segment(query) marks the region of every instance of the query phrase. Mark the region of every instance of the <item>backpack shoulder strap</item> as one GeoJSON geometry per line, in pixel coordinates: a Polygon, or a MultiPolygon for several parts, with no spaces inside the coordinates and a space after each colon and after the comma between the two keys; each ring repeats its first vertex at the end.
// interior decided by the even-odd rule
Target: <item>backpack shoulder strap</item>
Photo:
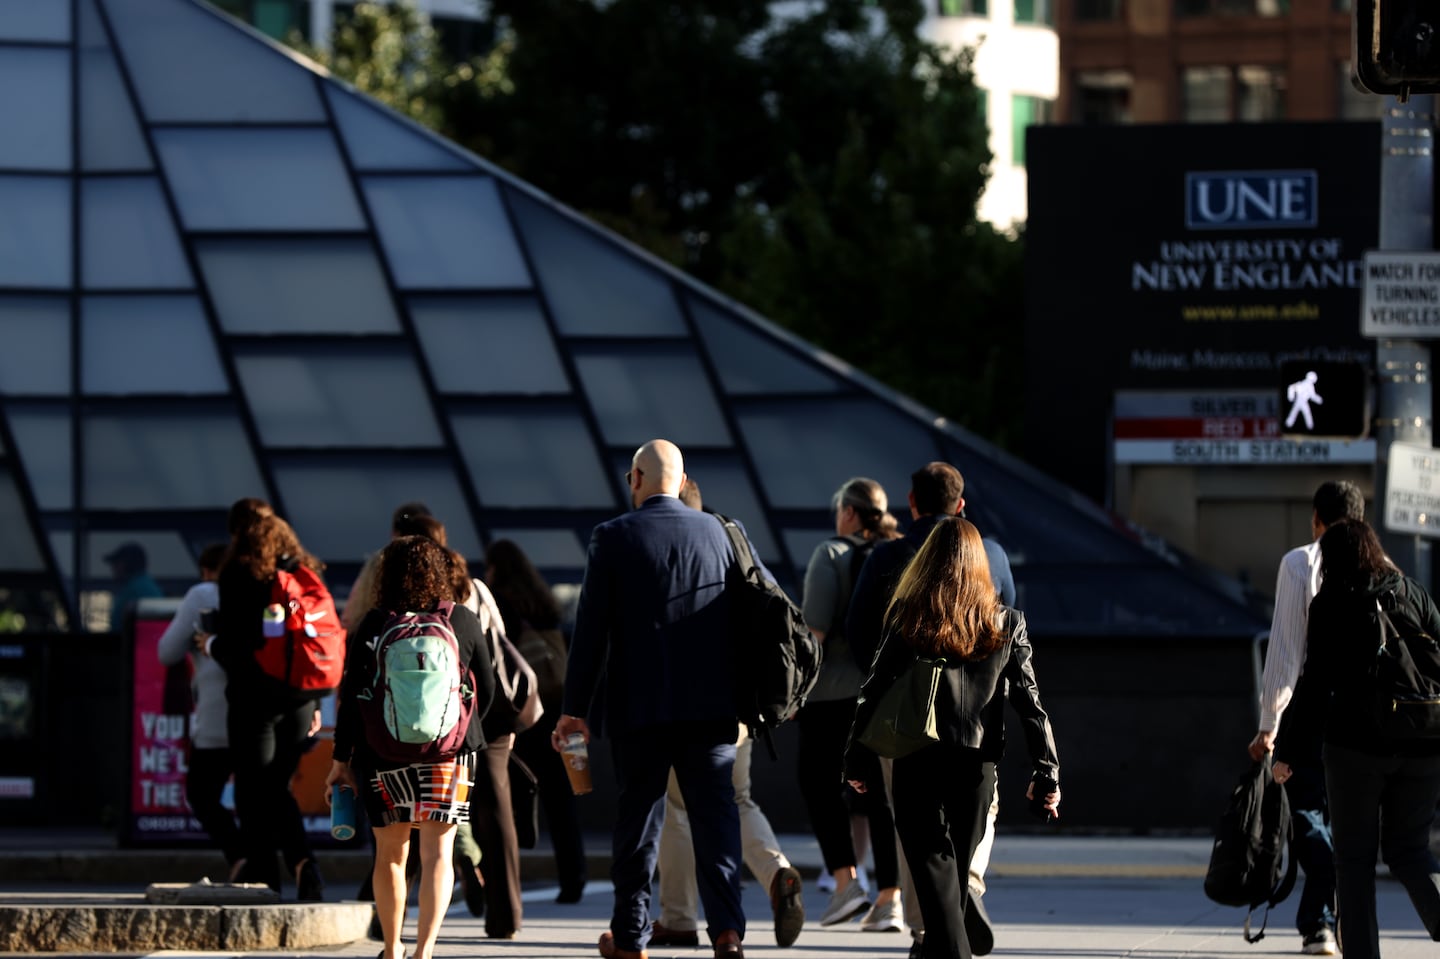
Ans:
{"type": "Polygon", "coordinates": [[[746,536],[741,532],[737,523],[733,519],[715,512],[715,517],[722,526],[730,540],[736,559],[736,564],[743,577],[748,578],[752,570],[756,568],[751,549],[746,536]]]}

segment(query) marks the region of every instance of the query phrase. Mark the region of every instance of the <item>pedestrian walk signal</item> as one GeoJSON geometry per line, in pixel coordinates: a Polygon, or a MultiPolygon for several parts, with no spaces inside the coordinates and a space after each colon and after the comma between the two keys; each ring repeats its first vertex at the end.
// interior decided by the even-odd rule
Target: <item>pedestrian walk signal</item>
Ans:
{"type": "Polygon", "coordinates": [[[1321,361],[1288,361],[1280,364],[1279,412],[1281,419],[1281,434],[1288,438],[1318,438],[1359,439],[1368,435],[1370,422],[1368,368],[1360,363],[1321,361]]]}

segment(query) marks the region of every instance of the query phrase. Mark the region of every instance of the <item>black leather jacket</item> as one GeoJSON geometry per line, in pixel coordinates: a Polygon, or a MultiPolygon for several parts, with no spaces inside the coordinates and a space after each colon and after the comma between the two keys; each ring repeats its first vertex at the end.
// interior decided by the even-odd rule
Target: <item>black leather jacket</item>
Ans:
{"type": "MultiPolygon", "coordinates": [[[[1040,701],[1032,663],[1033,653],[1023,613],[1004,606],[1009,640],[984,660],[947,662],[936,698],[937,731],[941,742],[978,750],[984,760],[998,762],[1004,751],[1003,701],[1006,697],[1020,717],[1036,776],[1045,776],[1059,782],[1058,758],[1049,718],[1040,701]]],[[[858,748],[855,736],[868,723],[880,698],[915,659],[915,650],[899,635],[888,630],[862,691],[846,752],[846,779],[859,779],[850,758],[858,748]]]]}

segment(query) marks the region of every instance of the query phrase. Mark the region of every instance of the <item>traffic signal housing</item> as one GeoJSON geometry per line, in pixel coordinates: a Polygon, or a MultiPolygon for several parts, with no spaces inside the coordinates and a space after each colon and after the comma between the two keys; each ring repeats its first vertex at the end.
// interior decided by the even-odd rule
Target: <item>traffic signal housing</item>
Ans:
{"type": "Polygon", "coordinates": [[[1358,439],[1367,436],[1370,427],[1369,372],[1367,365],[1350,362],[1296,360],[1282,362],[1279,367],[1280,379],[1278,410],[1282,435],[1292,439],[1309,438],[1358,439]]]}
{"type": "Polygon", "coordinates": [[[1432,0],[1354,0],[1352,76],[1360,86],[1371,93],[1395,96],[1404,102],[1411,94],[1440,93],[1440,4],[1432,0]]]}

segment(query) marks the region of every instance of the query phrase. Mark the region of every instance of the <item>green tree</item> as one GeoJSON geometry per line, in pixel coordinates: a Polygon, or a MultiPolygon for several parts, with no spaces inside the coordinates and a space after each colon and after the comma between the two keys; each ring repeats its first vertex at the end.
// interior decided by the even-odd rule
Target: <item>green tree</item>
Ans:
{"type": "Polygon", "coordinates": [[[793,17],[775,17],[770,0],[492,0],[489,11],[499,42],[484,61],[446,66],[414,12],[360,5],[321,61],[346,78],[904,393],[1004,445],[1016,444],[1021,413],[1021,245],[975,219],[990,163],[981,97],[973,81],[971,51],[943,51],[917,36],[923,11],[918,0],[829,0],[793,17]]]}

